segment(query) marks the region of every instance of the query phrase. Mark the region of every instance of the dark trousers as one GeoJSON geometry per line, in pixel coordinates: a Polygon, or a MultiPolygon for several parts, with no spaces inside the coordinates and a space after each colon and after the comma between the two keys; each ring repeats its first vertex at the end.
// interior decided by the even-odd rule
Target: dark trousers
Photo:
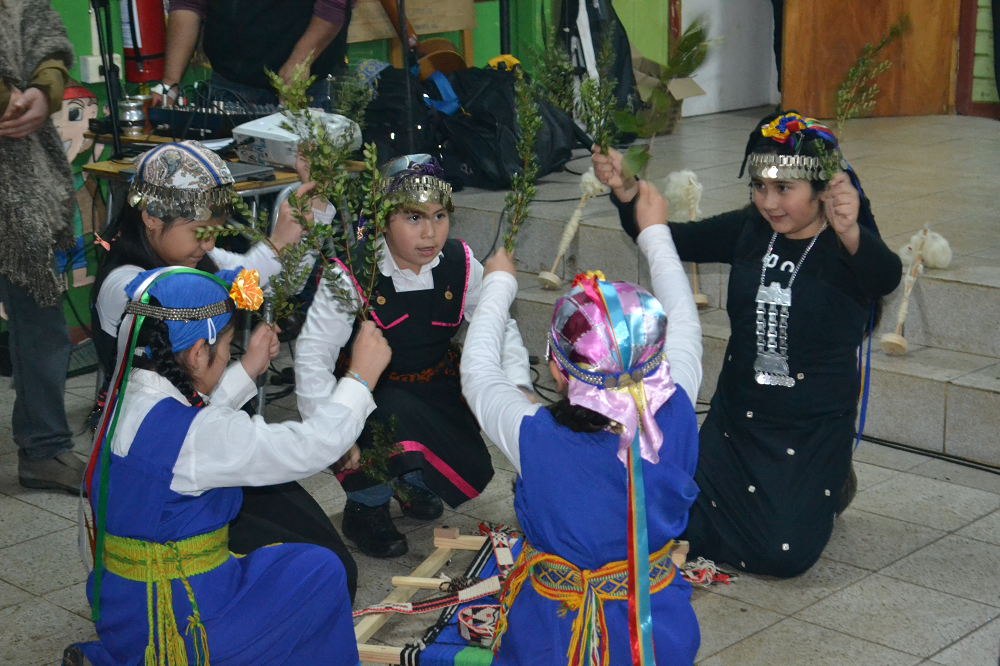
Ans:
{"type": "Polygon", "coordinates": [[[12,417],[13,438],[23,459],[34,460],[50,459],[73,448],[72,437],[65,412],[64,393],[71,346],[67,326],[61,305],[46,308],[40,307],[28,290],[0,275],[0,299],[6,312],[9,331],[9,346],[15,394],[12,417]]]}
{"type": "Polygon", "coordinates": [[[358,574],[357,565],[328,516],[306,490],[295,481],[274,486],[242,488],[244,499],[240,512],[230,524],[230,550],[235,553],[246,554],[258,548],[279,543],[307,543],[324,547],[334,552],[342,562],[346,572],[348,589],[352,603],[355,597],[358,574]]]}

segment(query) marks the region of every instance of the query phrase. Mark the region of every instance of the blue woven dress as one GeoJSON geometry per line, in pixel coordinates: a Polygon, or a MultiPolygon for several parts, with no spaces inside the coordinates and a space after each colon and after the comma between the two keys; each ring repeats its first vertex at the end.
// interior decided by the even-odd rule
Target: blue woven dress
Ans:
{"type": "MultiPolygon", "coordinates": [[[[519,440],[521,473],[517,480],[515,510],[526,540],[534,549],[561,557],[581,569],[592,570],[627,558],[628,518],[627,469],[617,457],[620,436],[611,432],[577,433],[557,423],[546,408],[521,420],[519,440]]],[[[688,510],[699,491],[693,479],[698,457],[698,431],[692,403],[681,386],[654,416],[664,436],[658,465],[642,460],[650,552],[656,552],[686,529],[688,510]]],[[[527,581],[512,604],[495,664],[552,666],[566,663],[575,611],[560,614],[560,603],[541,597],[527,581]]],[[[678,574],[667,587],[652,595],[653,641],[657,666],[691,666],[701,641],[698,623],[690,603],[691,585],[678,574]]],[[[604,601],[611,666],[631,665],[627,601],[604,601]]]]}
{"type": "MultiPolygon", "coordinates": [[[[332,551],[309,544],[285,544],[261,548],[241,558],[233,556],[213,570],[188,578],[203,622],[212,666],[263,664],[356,666],[359,662],[344,567],[332,551]]],[[[170,489],[174,466],[190,425],[200,410],[166,397],[146,415],[126,456],[111,455],[108,489],[107,533],[117,536],[159,543],[178,541],[217,530],[234,519],[243,501],[240,488],[213,489],[196,496],[179,494],[170,489]]],[[[101,616],[96,628],[100,641],[79,645],[94,666],[137,666],[142,664],[149,637],[146,584],[129,580],[104,571],[101,590],[101,616]]],[[[192,609],[181,579],[172,581],[173,612],[182,636],[192,609]]],[[[196,665],[192,633],[184,638],[190,664],[196,665]]],[[[87,582],[87,596],[93,603],[93,572],[87,582]]],[[[97,470],[94,487],[103,482],[97,470]]]]}

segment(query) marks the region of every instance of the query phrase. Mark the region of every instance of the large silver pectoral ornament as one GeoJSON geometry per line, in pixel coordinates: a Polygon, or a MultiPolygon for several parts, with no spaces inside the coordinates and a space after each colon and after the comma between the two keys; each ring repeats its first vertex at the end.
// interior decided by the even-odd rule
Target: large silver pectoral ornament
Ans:
{"type": "Polygon", "coordinates": [[[789,312],[791,305],[791,288],[782,288],[779,282],[773,282],[768,286],[761,285],[756,296],[757,310],[756,330],[757,334],[757,356],[754,365],[756,383],[763,385],[794,387],[795,379],[789,376],[787,357],[787,327],[789,312]]]}

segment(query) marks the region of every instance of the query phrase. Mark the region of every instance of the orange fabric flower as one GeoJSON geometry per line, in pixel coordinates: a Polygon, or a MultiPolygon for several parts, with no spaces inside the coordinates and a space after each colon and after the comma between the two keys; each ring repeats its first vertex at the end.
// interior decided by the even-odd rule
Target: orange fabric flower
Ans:
{"type": "Polygon", "coordinates": [[[573,287],[577,286],[582,282],[596,279],[599,281],[607,281],[605,276],[602,271],[598,270],[596,271],[588,271],[585,273],[577,274],[571,286],[573,287]]]}
{"type": "Polygon", "coordinates": [[[259,274],[257,270],[252,270],[242,269],[233,282],[229,294],[238,308],[242,309],[255,311],[260,308],[263,303],[263,292],[259,284],[259,274]]]}

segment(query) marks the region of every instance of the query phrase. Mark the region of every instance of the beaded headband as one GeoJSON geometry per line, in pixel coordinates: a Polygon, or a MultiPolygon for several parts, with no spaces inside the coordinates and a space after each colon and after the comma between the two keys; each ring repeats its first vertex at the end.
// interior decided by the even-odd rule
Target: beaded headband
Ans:
{"type": "Polygon", "coordinates": [[[589,372],[580,368],[569,359],[560,348],[552,333],[550,331],[548,342],[547,355],[551,353],[564,370],[578,380],[593,386],[606,389],[623,388],[640,382],[657,369],[665,357],[662,349],[639,367],[634,369],[630,372],[612,373],[606,374],[589,372]]]}
{"type": "Polygon", "coordinates": [[[395,204],[403,204],[408,202],[425,203],[438,203],[450,211],[454,210],[452,199],[452,186],[444,180],[431,175],[414,175],[401,178],[386,179],[384,182],[387,189],[392,182],[392,191],[389,199],[395,204]]]}
{"type": "Polygon", "coordinates": [[[125,312],[139,316],[147,316],[166,321],[181,321],[185,322],[208,319],[235,311],[235,306],[232,300],[228,299],[196,308],[167,308],[146,303],[131,301],[126,304],[125,312]]]}
{"type": "Polygon", "coordinates": [[[133,177],[128,196],[128,204],[140,210],[146,210],[152,217],[171,219],[177,218],[207,221],[213,217],[222,215],[230,209],[236,191],[230,184],[205,191],[187,190],[158,186],[133,177]]]}
{"type": "Polygon", "coordinates": [[[818,157],[799,155],[782,155],[767,153],[752,153],[749,157],[747,165],[751,178],[787,179],[804,180],[825,180],[829,179],[822,162],[818,157]]]}

